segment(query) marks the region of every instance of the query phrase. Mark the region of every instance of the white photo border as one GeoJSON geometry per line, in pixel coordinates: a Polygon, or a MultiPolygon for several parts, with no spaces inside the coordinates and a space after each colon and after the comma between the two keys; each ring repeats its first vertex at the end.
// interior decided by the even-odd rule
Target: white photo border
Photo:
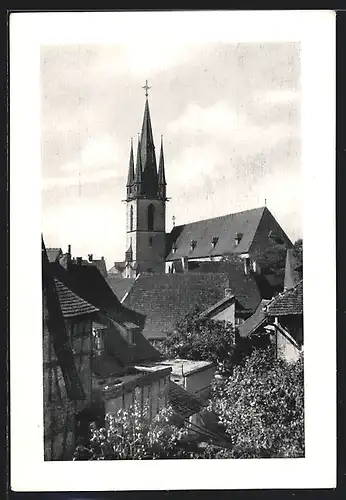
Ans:
{"type": "Polygon", "coordinates": [[[10,317],[11,488],[15,491],[62,491],[267,489],[332,488],[336,486],[336,320],[335,197],[335,11],[233,11],[155,12],[11,13],[10,18],[10,317]],[[91,462],[43,462],[43,405],[41,269],[40,52],[40,46],[48,44],[115,44],[141,38],[144,28],[146,36],[190,42],[301,42],[303,225],[304,255],[304,327],[306,455],[301,459],[107,461],[91,462]]]}

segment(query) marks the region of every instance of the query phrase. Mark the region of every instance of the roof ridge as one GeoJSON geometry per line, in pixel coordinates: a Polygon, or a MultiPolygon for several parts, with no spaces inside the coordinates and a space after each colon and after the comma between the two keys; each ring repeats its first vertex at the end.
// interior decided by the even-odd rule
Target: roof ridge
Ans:
{"type": "Polygon", "coordinates": [[[262,210],[266,209],[269,211],[267,207],[263,206],[264,207],[258,207],[250,209],[243,210],[226,214],[219,216],[202,219],[195,221],[188,222],[184,224],[178,225],[176,225],[173,229],[187,226],[188,225],[199,224],[197,223],[210,221],[212,220],[225,218],[234,215],[243,214],[247,212],[253,212],[262,210]]]}

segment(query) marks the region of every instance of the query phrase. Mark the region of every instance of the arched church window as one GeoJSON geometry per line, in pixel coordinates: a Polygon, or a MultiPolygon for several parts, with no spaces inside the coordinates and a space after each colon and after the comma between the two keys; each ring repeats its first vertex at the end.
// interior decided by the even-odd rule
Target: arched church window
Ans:
{"type": "Polygon", "coordinates": [[[130,209],[130,231],[133,231],[133,207],[131,204],[130,209]]]}
{"type": "Polygon", "coordinates": [[[148,207],[147,219],[148,221],[148,229],[149,231],[153,231],[154,227],[154,215],[155,209],[153,205],[151,203],[148,207]]]}

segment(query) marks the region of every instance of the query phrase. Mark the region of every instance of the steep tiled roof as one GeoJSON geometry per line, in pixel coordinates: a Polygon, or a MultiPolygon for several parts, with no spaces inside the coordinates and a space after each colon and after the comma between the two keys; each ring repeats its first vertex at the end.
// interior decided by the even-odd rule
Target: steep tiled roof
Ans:
{"type": "Polygon", "coordinates": [[[197,269],[194,269],[188,272],[195,273],[195,272],[208,273],[226,273],[229,279],[229,287],[236,300],[237,310],[254,311],[258,305],[261,299],[261,293],[256,281],[256,277],[251,273],[247,275],[244,271],[244,264],[240,258],[239,261],[202,262],[197,269]]]}
{"type": "Polygon", "coordinates": [[[228,275],[224,273],[206,273],[202,274],[194,273],[187,273],[181,274],[148,275],[140,275],[133,285],[123,303],[127,306],[147,316],[143,332],[147,338],[164,338],[168,332],[173,331],[177,320],[192,310],[197,306],[202,310],[221,300],[224,296],[224,291],[228,286],[229,282],[228,275]]]}
{"type": "Polygon", "coordinates": [[[49,262],[56,262],[59,256],[62,255],[62,249],[60,248],[47,248],[46,251],[49,262]]]}
{"type": "Polygon", "coordinates": [[[58,279],[77,295],[97,308],[101,311],[115,317],[119,321],[130,321],[140,326],[144,326],[145,316],[123,306],[113,292],[107,283],[106,280],[95,266],[72,264],[66,270],[58,264],[50,264],[54,276],[58,279]]]}
{"type": "Polygon", "coordinates": [[[75,317],[98,312],[100,310],[95,307],[77,295],[68,288],[60,281],[54,277],[55,286],[58,296],[62,313],[65,318],[75,317]]]}
{"type": "Polygon", "coordinates": [[[125,294],[129,291],[133,284],[135,280],[134,278],[121,278],[116,275],[111,275],[109,274],[106,280],[108,284],[114,293],[120,301],[124,298],[125,294]]]}
{"type": "Polygon", "coordinates": [[[183,257],[198,258],[223,255],[227,253],[234,253],[239,254],[249,252],[252,243],[262,216],[267,209],[266,207],[261,207],[219,217],[203,220],[175,227],[170,234],[168,243],[169,245],[167,259],[168,261],[181,259],[183,257]],[[195,250],[191,250],[191,240],[196,242],[195,250]],[[218,239],[214,247],[212,244],[213,237],[218,239]],[[240,238],[239,242],[236,246],[236,237],[240,238]],[[175,252],[172,251],[173,243],[176,248],[175,252]]]}
{"type": "Polygon", "coordinates": [[[169,383],[169,401],[173,409],[177,414],[185,419],[198,412],[202,410],[204,406],[201,400],[197,397],[190,393],[180,386],[171,380],[169,383]]]}
{"type": "Polygon", "coordinates": [[[268,304],[267,309],[267,315],[270,316],[303,315],[303,279],[297,285],[276,297],[268,304]]]}
{"type": "Polygon", "coordinates": [[[252,334],[261,326],[265,323],[266,319],[265,306],[271,301],[269,300],[263,299],[260,303],[253,315],[252,315],[244,322],[238,326],[238,330],[240,337],[248,337],[252,334]]]}

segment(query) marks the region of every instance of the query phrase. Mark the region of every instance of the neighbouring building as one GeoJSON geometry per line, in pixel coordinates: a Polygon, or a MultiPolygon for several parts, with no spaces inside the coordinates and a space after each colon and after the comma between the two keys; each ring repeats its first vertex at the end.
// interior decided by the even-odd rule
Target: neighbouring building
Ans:
{"type": "Polygon", "coordinates": [[[254,313],[243,323],[239,325],[238,329],[239,337],[245,339],[269,335],[274,346],[277,357],[282,357],[289,361],[297,359],[302,351],[304,343],[303,336],[303,293],[302,264],[295,258],[292,250],[287,251],[285,274],[285,289],[270,300],[263,299],[254,313]]]}
{"type": "Polygon", "coordinates": [[[42,239],[42,285],[43,317],[43,383],[44,389],[43,393],[44,403],[44,460],[56,460],[71,459],[75,444],[75,416],[78,411],[82,411],[87,404],[86,395],[87,391],[78,373],[70,340],[59,301],[54,279],[50,272],[48,257],[42,239]]]}
{"type": "Polygon", "coordinates": [[[304,343],[303,330],[303,279],[300,282],[291,288],[286,290],[281,294],[273,299],[267,306],[266,311],[266,316],[270,319],[272,324],[268,327],[274,339],[276,352],[278,357],[282,357],[289,361],[293,361],[297,359],[302,351],[304,343]]]}
{"type": "Polygon", "coordinates": [[[211,390],[211,385],[215,375],[215,366],[212,362],[206,361],[197,361],[175,358],[177,359],[163,359],[156,362],[142,364],[136,366],[137,369],[146,371],[151,370],[155,373],[159,370],[166,368],[170,368],[169,397],[169,401],[177,415],[190,426],[190,430],[193,434],[204,425],[202,413],[208,402],[211,390]]]}

